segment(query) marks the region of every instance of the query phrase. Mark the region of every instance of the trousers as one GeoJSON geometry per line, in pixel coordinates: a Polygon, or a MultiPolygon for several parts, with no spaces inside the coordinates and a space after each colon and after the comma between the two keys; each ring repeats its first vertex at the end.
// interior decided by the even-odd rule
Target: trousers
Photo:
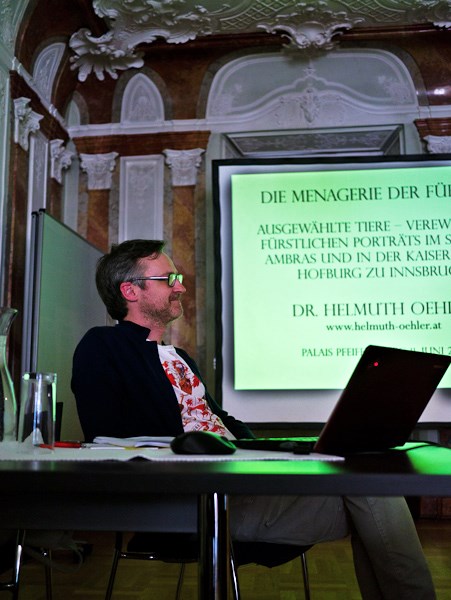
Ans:
{"type": "Polygon", "coordinates": [[[358,583],[363,600],[434,600],[436,596],[431,575],[410,511],[403,497],[361,497],[239,496],[230,498],[230,529],[232,538],[241,541],[262,541],[266,542],[305,545],[315,544],[350,536],[355,570],[358,583]]]}

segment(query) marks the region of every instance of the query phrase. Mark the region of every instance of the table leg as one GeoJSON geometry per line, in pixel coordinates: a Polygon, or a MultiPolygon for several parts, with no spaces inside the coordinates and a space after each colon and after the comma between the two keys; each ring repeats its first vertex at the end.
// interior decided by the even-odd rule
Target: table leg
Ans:
{"type": "Polygon", "coordinates": [[[228,511],[228,498],[225,494],[212,493],[199,496],[199,525],[200,547],[199,582],[199,600],[227,600],[230,577],[230,557],[228,511]]]}

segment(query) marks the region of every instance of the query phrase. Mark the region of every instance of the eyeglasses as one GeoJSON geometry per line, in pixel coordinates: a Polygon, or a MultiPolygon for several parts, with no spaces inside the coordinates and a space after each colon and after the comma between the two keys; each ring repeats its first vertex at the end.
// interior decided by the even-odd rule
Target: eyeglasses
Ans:
{"type": "Polygon", "coordinates": [[[173,287],[177,280],[181,285],[183,282],[183,278],[184,278],[183,274],[177,273],[171,273],[166,276],[158,276],[136,277],[129,280],[132,284],[134,281],[147,280],[152,280],[167,281],[168,287],[173,287]]]}

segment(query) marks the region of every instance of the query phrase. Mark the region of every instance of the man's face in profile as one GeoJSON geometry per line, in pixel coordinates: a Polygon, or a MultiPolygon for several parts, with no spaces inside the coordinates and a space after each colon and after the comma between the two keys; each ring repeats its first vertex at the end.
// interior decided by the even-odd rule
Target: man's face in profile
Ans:
{"type": "MultiPolygon", "coordinates": [[[[167,280],[151,280],[145,281],[145,288],[137,290],[138,296],[139,309],[144,318],[152,322],[156,322],[165,326],[183,315],[183,308],[181,300],[181,296],[185,293],[186,289],[176,278],[173,288],[169,286],[167,280]]],[[[163,253],[154,259],[146,258],[141,260],[142,272],[142,277],[155,276],[167,276],[171,273],[177,273],[174,263],[166,254],[163,253]]]]}

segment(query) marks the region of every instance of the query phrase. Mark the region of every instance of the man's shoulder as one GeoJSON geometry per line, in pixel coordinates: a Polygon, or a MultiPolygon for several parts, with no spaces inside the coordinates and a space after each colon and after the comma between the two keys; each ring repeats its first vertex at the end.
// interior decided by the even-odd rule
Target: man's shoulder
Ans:
{"type": "Polygon", "coordinates": [[[117,339],[117,328],[114,326],[108,326],[95,326],[89,329],[83,336],[80,340],[78,344],[78,348],[84,348],[95,345],[103,343],[108,343],[109,340],[117,339]]]}
{"type": "Polygon", "coordinates": [[[114,355],[121,356],[126,348],[130,348],[130,343],[124,336],[117,326],[94,326],[87,331],[80,340],[77,345],[74,352],[74,360],[76,365],[80,361],[91,361],[95,358],[96,361],[100,360],[100,357],[110,357],[114,355]]]}
{"type": "Polygon", "coordinates": [[[105,338],[111,337],[117,335],[118,329],[116,326],[112,325],[110,326],[107,325],[103,326],[95,326],[91,328],[85,333],[84,338],[96,338],[94,337],[105,338]]]}
{"type": "Polygon", "coordinates": [[[108,342],[126,338],[139,340],[139,341],[147,339],[148,330],[134,323],[123,321],[125,322],[120,322],[115,325],[111,325],[95,326],[91,328],[86,332],[81,341],[86,343],[98,341],[108,342]]]}

